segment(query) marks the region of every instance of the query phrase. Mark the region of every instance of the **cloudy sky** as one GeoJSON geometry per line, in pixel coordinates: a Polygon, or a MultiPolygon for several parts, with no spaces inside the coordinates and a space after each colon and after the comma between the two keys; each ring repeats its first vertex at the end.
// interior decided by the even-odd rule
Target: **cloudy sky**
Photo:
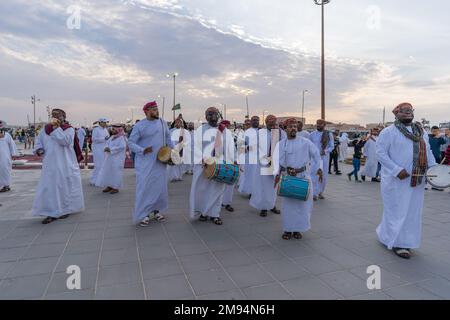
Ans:
{"type": "MultiPolygon", "coordinates": [[[[228,0],[70,0],[1,0],[0,8],[0,118],[12,124],[23,124],[34,117],[30,97],[35,93],[40,100],[37,104],[37,118],[46,119],[46,105],[64,108],[73,124],[90,123],[102,115],[116,121],[140,117],[142,104],[161,95],[166,97],[165,118],[170,119],[173,100],[173,82],[165,76],[169,72],[178,72],[176,101],[182,105],[182,112],[189,121],[200,120],[206,106],[226,104],[228,119],[242,120],[246,112],[245,97],[248,93],[250,114],[301,115],[301,91],[307,88],[305,112],[308,123],[320,116],[320,7],[315,5],[313,0],[228,0]]],[[[416,118],[425,117],[435,123],[450,119],[450,25],[447,21],[450,3],[436,0],[333,0],[326,7],[327,97],[327,120],[362,124],[382,121],[383,105],[388,109],[387,120],[392,120],[390,110],[400,102],[411,101],[416,109],[416,118]]]]}

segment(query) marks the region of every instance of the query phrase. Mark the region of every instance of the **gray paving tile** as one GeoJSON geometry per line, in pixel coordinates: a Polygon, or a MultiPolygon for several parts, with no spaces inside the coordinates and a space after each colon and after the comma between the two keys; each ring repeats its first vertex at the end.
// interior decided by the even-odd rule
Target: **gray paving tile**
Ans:
{"type": "Polygon", "coordinates": [[[384,291],[387,295],[397,300],[436,300],[441,299],[439,296],[435,295],[428,291],[418,286],[413,284],[408,284],[410,285],[401,286],[388,289],[384,291]]]}
{"type": "Polygon", "coordinates": [[[28,276],[43,274],[51,273],[54,269],[58,260],[58,257],[52,257],[48,258],[41,258],[26,260],[22,260],[18,262],[8,275],[8,278],[12,278],[28,276]]]}
{"type": "Polygon", "coordinates": [[[56,272],[66,272],[68,267],[74,265],[78,266],[82,269],[86,269],[93,268],[98,266],[99,252],[92,252],[94,253],[71,254],[63,254],[59,263],[56,269],[56,272]]]}
{"type": "Polygon", "coordinates": [[[22,277],[11,279],[4,279],[0,285],[0,300],[14,300],[23,299],[40,298],[43,294],[50,279],[50,274],[44,274],[42,275],[33,276],[27,277],[22,277]]]}
{"type": "Polygon", "coordinates": [[[0,262],[10,262],[15,261],[20,258],[26,253],[27,249],[27,247],[22,247],[18,248],[14,248],[0,249],[0,262]]]}
{"type": "Polygon", "coordinates": [[[35,237],[35,235],[28,236],[8,237],[9,238],[1,239],[0,242],[0,249],[14,248],[21,247],[25,247],[31,244],[35,237]]]}
{"type": "Polygon", "coordinates": [[[97,240],[102,238],[103,234],[96,229],[92,230],[78,230],[74,232],[72,236],[71,241],[75,241],[92,240],[97,240]]]}
{"type": "Polygon", "coordinates": [[[139,282],[141,280],[139,268],[137,263],[130,263],[126,264],[107,266],[100,268],[98,276],[98,286],[109,286],[118,284],[139,282]]]}
{"type": "Polygon", "coordinates": [[[178,263],[177,259],[174,257],[167,258],[161,258],[149,260],[142,261],[142,266],[143,278],[146,279],[162,278],[175,275],[183,274],[182,270],[178,263]]]}
{"type": "Polygon", "coordinates": [[[127,284],[119,284],[111,286],[103,286],[98,288],[95,296],[95,300],[144,300],[144,291],[141,283],[129,283],[127,284]]]}
{"type": "Polygon", "coordinates": [[[427,280],[420,282],[416,284],[417,286],[422,288],[441,298],[448,300],[450,300],[450,281],[440,278],[435,278],[433,279],[427,280]]]}
{"type": "Polygon", "coordinates": [[[285,281],[283,283],[288,290],[292,293],[295,299],[306,300],[332,300],[339,299],[341,296],[330,287],[326,285],[320,280],[314,276],[306,276],[285,281]]]}
{"type": "Polygon", "coordinates": [[[380,291],[374,291],[376,292],[364,294],[356,296],[349,298],[352,300],[393,300],[392,297],[391,297],[384,293],[380,291]]]}
{"type": "Polygon", "coordinates": [[[129,236],[131,237],[126,237],[108,238],[104,239],[102,250],[116,250],[121,249],[136,250],[136,241],[134,236],[129,236]]]}
{"type": "Polygon", "coordinates": [[[241,291],[237,290],[230,290],[232,291],[219,292],[206,295],[205,295],[198,297],[198,300],[245,300],[246,298],[244,294],[241,291]]]}
{"type": "Polygon", "coordinates": [[[35,245],[44,244],[62,243],[66,243],[69,238],[71,234],[70,232],[59,232],[57,233],[49,233],[51,234],[44,233],[40,235],[39,236],[35,241],[34,243],[35,245]]]}
{"type": "MultiPolygon", "coordinates": [[[[399,276],[390,272],[386,269],[382,267],[380,267],[381,275],[381,289],[386,289],[407,284],[407,281],[404,280],[399,276]]],[[[359,267],[348,270],[350,271],[350,272],[358,277],[363,280],[366,281],[371,274],[367,274],[367,267],[359,267]]]]}
{"type": "Polygon", "coordinates": [[[219,251],[215,252],[215,255],[223,266],[226,267],[236,266],[247,265],[255,263],[256,260],[247,254],[244,250],[240,249],[230,249],[232,250],[219,251]]]}
{"type": "Polygon", "coordinates": [[[145,280],[146,287],[148,299],[153,300],[171,300],[185,298],[189,297],[193,297],[192,291],[184,275],[177,275],[159,279],[155,279],[145,280]]]}
{"type": "Polygon", "coordinates": [[[233,289],[236,289],[233,283],[223,270],[208,270],[206,271],[201,271],[195,272],[188,274],[189,281],[192,285],[197,296],[199,296],[222,291],[229,291],[233,289]]]}
{"type": "Polygon", "coordinates": [[[180,257],[180,260],[184,269],[186,273],[191,273],[197,271],[202,271],[216,269],[221,269],[219,265],[212,255],[208,253],[200,254],[180,257]]]}
{"type": "Polygon", "coordinates": [[[332,272],[335,271],[342,270],[345,268],[321,255],[315,255],[311,256],[295,259],[296,263],[297,263],[311,273],[315,275],[332,272]]]}
{"type": "Polygon", "coordinates": [[[17,262],[0,262],[0,280],[6,277],[7,273],[11,270],[16,263],[17,262]]]}
{"type": "Polygon", "coordinates": [[[327,284],[337,292],[347,298],[358,295],[368,293],[371,291],[367,288],[367,281],[358,277],[351,273],[347,271],[338,271],[331,273],[323,274],[318,276],[321,280],[327,284]]]}
{"type": "Polygon", "coordinates": [[[187,256],[197,254],[205,253],[209,252],[209,249],[200,242],[198,241],[196,242],[190,242],[180,243],[174,244],[174,248],[178,256],[187,256]]]}
{"type": "Polygon", "coordinates": [[[278,260],[272,261],[262,264],[263,268],[273,275],[278,281],[282,281],[301,277],[309,274],[309,272],[304,269],[301,265],[294,263],[287,259],[282,259],[278,260]]]}
{"type": "Polygon", "coordinates": [[[277,250],[267,245],[262,245],[262,246],[246,248],[247,252],[256,260],[261,263],[270,261],[279,260],[283,258],[284,258],[283,254],[281,253],[277,250]]]}
{"type": "Polygon", "coordinates": [[[242,289],[249,300],[292,300],[292,296],[288,294],[288,293],[280,284],[276,283],[268,284],[256,287],[253,287],[242,289]]]}
{"type": "Polygon", "coordinates": [[[94,296],[94,291],[93,289],[90,289],[86,290],[73,290],[71,291],[54,294],[47,294],[44,299],[47,300],[54,300],[52,301],[59,300],[92,300],[94,296]]]}
{"type": "Polygon", "coordinates": [[[103,250],[100,262],[100,266],[104,266],[122,264],[130,263],[138,261],[138,256],[137,251],[135,247],[126,248],[115,250],[103,250]]]}
{"type": "Polygon", "coordinates": [[[56,257],[61,255],[62,254],[65,247],[65,243],[62,243],[58,244],[52,244],[38,245],[34,245],[30,246],[28,251],[26,253],[22,258],[23,259],[33,259],[37,258],[56,257]]]}
{"type": "Polygon", "coordinates": [[[260,285],[267,283],[273,282],[274,280],[267,272],[256,264],[251,265],[237,266],[227,268],[227,271],[236,284],[241,288],[243,288],[260,285]]]}

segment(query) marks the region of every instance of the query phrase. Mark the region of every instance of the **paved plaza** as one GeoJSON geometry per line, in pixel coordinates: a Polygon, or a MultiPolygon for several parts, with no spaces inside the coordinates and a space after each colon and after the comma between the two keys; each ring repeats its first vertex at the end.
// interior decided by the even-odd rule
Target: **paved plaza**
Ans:
{"type": "MultiPolygon", "coordinates": [[[[400,259],[377,242],[375,230],[381,218],[382,206],[378,184],[369,182],[358,184],[348,181],[346,176],[330,176],[326,199],[316,203],[312,218],[312,230],[304,234],[303,240],[282,240],[281,217],[273,214],[263,218],[248,205],[248,200],[236,193],[234,199],[235,213],[221,212],[225,225],[217,226],[210,222],[189,222],[188,206],[191,176],[185,176],[184,181],[169,184],[169,209],[166,223],[152,222],[148,228],[136,228],[130,219],[134,203],[134,170],[125,170],[125,188],[117,195],[105,195],[99,190],[88,185],[89,170],[82,170],[86,212],[43,226],[41,220],[29,216],[40,170],[15,170],[13,174],[12,192],[0,196],[0,299],[250,299],[254,300],[275,299],[450,299],[450,196],[449,192],[426,191],[422,246],[409,261],[400,259]],[[71,265],[78,265],[81,269],[81,290],[68,290],[66,268],[71,265]],[[368,290],[366,283],[369,276],[366,271],[369,265],[378,265],[381,269],[381,290],[368,290]]],[[[350,167],[345,166],[343,172],[350,171],[350,167]]]]}

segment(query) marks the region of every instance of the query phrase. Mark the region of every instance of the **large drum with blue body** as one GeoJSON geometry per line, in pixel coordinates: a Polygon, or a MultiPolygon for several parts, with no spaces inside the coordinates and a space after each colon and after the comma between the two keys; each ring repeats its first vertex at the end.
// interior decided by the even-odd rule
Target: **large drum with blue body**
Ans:
{"type": "Polygon", "coordinates": [[[239,177],[239,166],[232,164],[221,163],[223,164],[217,163],[213,163],[211,164],[207,164],[204,171],[205,175],[208,179],[211,179],[221,183],[232,185],[238,181],[239,177]]]}
{"type": "Polygon", "coordinates": [[[304,201],[308,200],[311,188],[311,184],[309,179],[300,178],[292,176],[288,176],[282,175],[278,187],[278,195],[284,197],[292,198],[304,201]]]}

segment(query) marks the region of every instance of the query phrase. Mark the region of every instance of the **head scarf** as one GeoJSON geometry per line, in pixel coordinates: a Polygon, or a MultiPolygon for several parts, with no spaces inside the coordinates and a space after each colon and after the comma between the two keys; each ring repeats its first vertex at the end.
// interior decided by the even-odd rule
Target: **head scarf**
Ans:
{"type": "Polygon", "coordinates": [[[393,115],[397,115],[403,107],[410,107],[412,110],[413,106],[409,103],[407,102],[405,102],[398,105],[398,106],[394,108],[392,112],[395,114],[393,115]]]}
{"type": "Polygon", "coordinates": [[[115,140],[118,138],[123,137],[125,134],[123,126],[119,124],[114,125],[112,127],[116,129],[117,133],[114,135],[112,139],[115,140]]]}
{"type": "Polygon", "coordinates": [[[153,102],[148,102],[148,103],[144,105],[143,110],[145,112],[150,110],[151,108],[158,107],[157,102],[155,101],[151,101],[153,102]]]}
{"type": "Polygon", "coordinates": [[[293,124],[297,125],[297,119],[292,117],[290,118],[289,118],[284,121],[284,125],[287,126],[291,124],[293,124]]]}

